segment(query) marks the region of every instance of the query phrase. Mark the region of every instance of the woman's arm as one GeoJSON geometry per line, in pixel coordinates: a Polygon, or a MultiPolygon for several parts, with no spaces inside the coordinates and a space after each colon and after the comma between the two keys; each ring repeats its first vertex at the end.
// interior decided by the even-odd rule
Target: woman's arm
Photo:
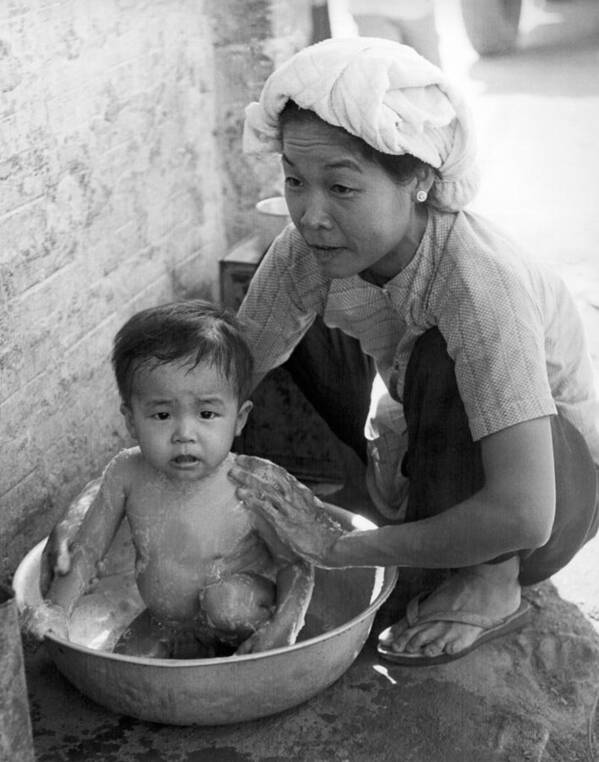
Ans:
{"type": "MultiPolygon", "coordinates": [[[[297,554],[315,564],[326,567],[398,565],[419,568],[446,568],[470,566],[486,562],[503,553],[542,546],[550,536],[555,510],[555,482],[550,418],[543,417],[512,426],[480,440],[486,481],[484,487],[471,497],[438,515],[424,520],[363,531],[344,532],[332,523],[322,520],[322,504],[316,498],[308,499],[309,491],[304,487],[273,490],[272,486],[234,468],[233,478],[242,486],[238,494],[255,513],[264,527],[268,524],[281,541],[291,546],[297,554]]],[[[251,459],[240,459],[239,466],[251,469],[251,459]]]]}
{"type": "Polygon", "coordinates": [[[471,497],[442,513],[427,519],[395,526],[386,526],[376,530],[346,534],[337,541],[324,561],[330,566],[361,565],[398,565],[427,568],[448,568],[470,566],[486,562],[503,553],[542,546],[549,538],[555,513],[555,480],[550,422],[548,416],[515,425],[480,440],[486,481],[484,487],[471,497]]]}

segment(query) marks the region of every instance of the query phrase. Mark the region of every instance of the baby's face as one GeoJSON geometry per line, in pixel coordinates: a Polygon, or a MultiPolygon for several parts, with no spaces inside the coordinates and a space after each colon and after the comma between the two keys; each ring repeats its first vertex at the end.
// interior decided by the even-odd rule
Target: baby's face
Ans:
{"type": "Polygon", "coordinates": [[[193,363],[184,361],[139,369],[135,375],[130,405],[122,407],[130,434],[136,439],[145,458],[154,468],[176,481],[193,481],[202,479],[215,472],[229,452],[234,438],[243,429],[251,406],[250,401],[240,405],[235,389],[211,364],[201,363],[194,367],[193,363]]]}

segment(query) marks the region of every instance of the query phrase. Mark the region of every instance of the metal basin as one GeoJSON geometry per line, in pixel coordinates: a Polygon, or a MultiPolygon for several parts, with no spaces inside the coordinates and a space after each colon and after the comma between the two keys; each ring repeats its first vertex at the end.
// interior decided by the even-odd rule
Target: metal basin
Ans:
{"type": "MultiPolygon", "coordinates": [[[[85,695],[114,712],[153,722],[181,725],[211,725],[233,723],[270,715],[300,704],[330,686],[350,667],[367,639],[377,610],[391,593],[397,578],[397,569],[380,567],[333,570],[317,570],[314,594],[299,641],[292,646],[238,657],[180,660],[152,659],[114,654],[101,649],[110,648],[133,618],[144,608],[134,582],[132,567],[133,557],[128,528],[125,522],[112,546],[108,572],[91,594],[84,596],[73,615],[69,641],[50,636],[44,640],[49,654],[62,674],[85,695]]],[[[17,569],[13,581],[17,606],[34,605],[41,600],[38,579],[43,540],[29,552],[17,569]]],[[[331,515],[346,528],[365,528],[375,526],[362,517],[331,505],[331,515]]]]}

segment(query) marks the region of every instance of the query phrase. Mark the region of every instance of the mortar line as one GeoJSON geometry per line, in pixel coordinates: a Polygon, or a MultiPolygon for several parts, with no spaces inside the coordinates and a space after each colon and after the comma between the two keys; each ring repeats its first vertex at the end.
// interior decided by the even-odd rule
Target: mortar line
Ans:
{"type": "MultiPolygon", "coordinates": [[[[84,341],[89,339],[94,333],[100,329],[110,321],[113,320],[117,312],[113,311],[99,322],[89,331],[64,350],[65,355],[69,355],[84,341]]],[[[5,398],[0,401],[0,412],[6,404],[12,401],[15,396],[23,392],[41,376],[47,372],[47,367],[37,373],[22,384],[5,398]]],[[[150,290],[163,280],[169,280],[169,273],[165,273],[150,284],[140,291],[136,293],[134,297],[123,304],[123,306],[127,306],[150,290]]]]}
{"type": "Polygon", "coordinates": [[[7,397],[0,401],[0,411],[9,402],[20,392],[24,391],[31,384],[37,379],[45,373],[47,369],[39,371],[12,392],[7,397]]]}
{"type": "Polygon", "coordinates": [[[20,477],[19,481],[12,485],[6,490],[0,493],[0,499],[6,497],[9,493],[13,491],[29,478],[34,475],[37,470],[37,466],[28,471],[24,476],[20,477]]]}
{"type": "Polygon", "coordinates": [[[27,208],[36,204],[46,196],[42,195],[40,196],[36,196],[35,198],[23,203],[11,210],[2,214],[0,217],[0,225],[6,220],[8,220],[12,217],[17,215],[27,208]]]}
{"type": "Polygon", "coordinates": [[[36,283],[33,284],[12,299],[16,302],[21,300],[25,297],[30,295],[43,287],[47,284],[52,282],[59,274],[64,274],[64,271],[74,267],[75,263],[75,259],[66,263],[51,273],[46,277],[36,283]]]}

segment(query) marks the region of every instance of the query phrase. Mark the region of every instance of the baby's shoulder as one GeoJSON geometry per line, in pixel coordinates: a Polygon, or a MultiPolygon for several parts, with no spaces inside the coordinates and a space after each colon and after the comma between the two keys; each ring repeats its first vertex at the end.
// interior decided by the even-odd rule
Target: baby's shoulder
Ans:
{"type": "Polygon", "coordinates": [[[119,468],[131,468],[142,462],[143,458],[139,446],[135,446],[130,448],[125,448],[119,451],[112,459],[109,465],[119,468]]]}
{"type": "Polygon", "coordinates": [[[144,459],[138,446],[124,449],[117,453],[108,464],[104,473],[104,479],[123,481],[130,481],[142,472],[144,465],[144,459]]]}

